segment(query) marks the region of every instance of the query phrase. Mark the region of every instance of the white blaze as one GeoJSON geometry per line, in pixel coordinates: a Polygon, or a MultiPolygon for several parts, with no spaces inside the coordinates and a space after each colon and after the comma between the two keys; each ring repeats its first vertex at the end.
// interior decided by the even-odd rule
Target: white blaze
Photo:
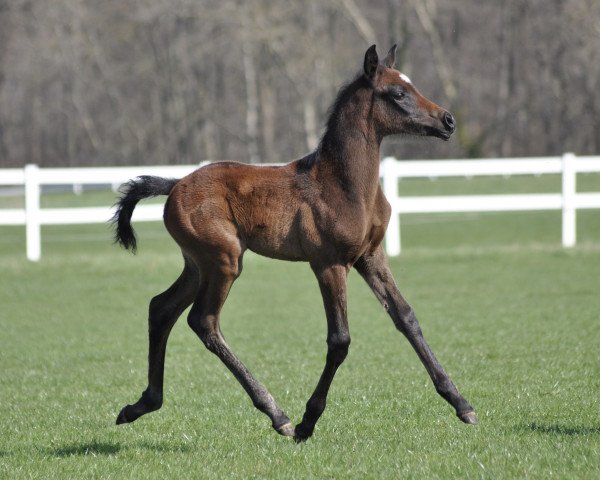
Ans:
{"type": "Polygon", "coordinates": [[[412,83],[409,77],[402,73],[399,74],[399,75],[402,80],[407,83],[410,84],[412,83]]]}

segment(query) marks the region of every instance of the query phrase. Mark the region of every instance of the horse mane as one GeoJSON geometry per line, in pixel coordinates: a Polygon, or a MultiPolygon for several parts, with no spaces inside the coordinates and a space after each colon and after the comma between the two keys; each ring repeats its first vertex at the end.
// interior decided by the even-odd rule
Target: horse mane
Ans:
{"type": "Polygon", "coordinates": [[[317,162],[319,157],[318,153],[324,149],[328,149],[338,141],[338,135],[341,133],[337,131],[337,126],[341,112],[348,101],[357,91],[363,88],[370,87],[370,82],[361,71],[353,79],[346,83],[339,89],[333,102],[327,111],[327,118],[325,122],[325,128],[316,150],[299,160],[302,168],[309,168],[317,162]]]}
{"type": "Polygon", "coordinates": [[[339,121],[339,116],[343,108],[351,97],[359,90],[363,88],[367,88],[372,85],[362,72],[355,76],[352,80],[342,86],[338,92],[334,101],[327,111],[327,119],[325,123],[326,127],[319,145],[321,145],[328,140],[328,134],[336,133],[336,127],[339,121]]]}

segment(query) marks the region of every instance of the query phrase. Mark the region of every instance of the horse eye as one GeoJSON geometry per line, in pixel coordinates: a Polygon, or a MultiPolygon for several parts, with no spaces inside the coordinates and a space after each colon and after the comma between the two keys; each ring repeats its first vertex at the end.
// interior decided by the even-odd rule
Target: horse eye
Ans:
{"type": "Polygon", "coordinates": [[[399,90],[393,90],[391,93],[391,94],[393,98],[398,100],[403,99],[406,95],[407,94],[403,91],[399,90]]]}

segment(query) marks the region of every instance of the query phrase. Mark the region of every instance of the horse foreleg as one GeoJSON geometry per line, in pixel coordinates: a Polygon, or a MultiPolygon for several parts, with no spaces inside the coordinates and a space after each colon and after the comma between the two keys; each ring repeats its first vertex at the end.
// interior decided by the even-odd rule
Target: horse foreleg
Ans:
{"type": "Polygon", "coordinates": [[[425,340],[413,310],[402,296],[397,287],[382,249],[380,245],[374,252],[367,253],[356,262],[354,266],[371,288],[394,322],[398,330],[404,334],[416,352],[431,378],[438,394],[453,406],[458,417],[465,423],[476,424],[477,418],[473,408],[469,403],[459,392],[436,358],[431,349],[425,340]]]}
{"type": "Polygon", "coordinates": [[[117,416],[116,424],[131,423],[144,414],[157,410],[162,406],[163,396],[164,365],[167,341],[172,328],[179,317],[192,302],[197,292],[199,284],[199,274],[196,268],[189,260],[185,259],[185,266],[181,275],[169,289],[153,298],[150,303],[148,320],[149,328],[148,381],[148,387],[142,394],[141,398],[134,404],[125,406],[117,416]]]}
{"type": "Polygon", "coordinates": [[[306,405],[306,409],[301,422],[295,429],[295,440],[304,441],[312,435],[316,424],[325,409],[327,394],[337,370],[347,356],[350,340],[347,318],[346,283],[347,270],[342,265],[321,270],[314,268],[319,284],[324,304],[327,320],[327,343],[328,347],[325,366],[315,390],[306,405]]]}

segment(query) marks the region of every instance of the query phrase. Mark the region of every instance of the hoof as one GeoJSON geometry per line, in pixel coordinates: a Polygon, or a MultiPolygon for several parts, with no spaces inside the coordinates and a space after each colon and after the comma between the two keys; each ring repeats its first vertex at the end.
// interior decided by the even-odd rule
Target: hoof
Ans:
{"type": "Polygon", "coordinates": [[[471,412],[466,412],[458,415],[459,419],[463,422],[467,424],[475,425],[479,423],[476,415],[474,411],[469,411],[471,412]]]}
{"type": "Polygon", "coordinates": [[[275,429],[280,435],[288,437],[294,437],[295,435],[295,430],[292,424],[288,422],[289,423],[287,423],[276,428],[275,429]]]}
{"type": "Polygon", "coordinates": [[[300,443],[304,442],[309,438],[312,436],[313,430],[308,431],[303,428],[302,423],[298,425],[297,425],[295,429],[294,440],[296,443],[300,443]]]}
{"type": "Polygon", "coordinates": [[[118,425],[126,423],[130,423],[125,414],[125,412],[127,408],[127,406],[120,411],[120,412],[116,420],[116,424],[118,425]]]}
{"type": "Polygon", "coordinates": [[[293,436],[294,440],[297,444],[299,444],[304,442],[310,437],[304,437],[298,436],[297,434],[293,436]]]}

